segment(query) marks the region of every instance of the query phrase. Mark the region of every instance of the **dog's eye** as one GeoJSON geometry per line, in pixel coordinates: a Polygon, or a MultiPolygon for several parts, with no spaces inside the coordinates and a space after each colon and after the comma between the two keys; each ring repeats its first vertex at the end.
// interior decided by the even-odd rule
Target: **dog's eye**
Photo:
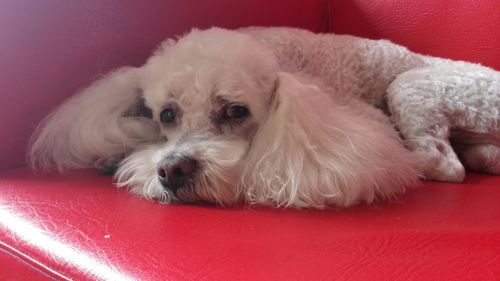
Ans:
{"type": "Polygon", "coordinates": [[[234,105],[225,109],[224,116],[224,118],[229,119],[241,119],[247,117],[249,113],[248,109],[246,107],[239,105],[234,105]]]}
{"type": "Polygon", "coordinates": [[[168,108],[164,110],[160,113],[160,121],[163,123],[171,123],[175,121],[176,117],[176,115],[175,110],[171,108],[168,108]]]}

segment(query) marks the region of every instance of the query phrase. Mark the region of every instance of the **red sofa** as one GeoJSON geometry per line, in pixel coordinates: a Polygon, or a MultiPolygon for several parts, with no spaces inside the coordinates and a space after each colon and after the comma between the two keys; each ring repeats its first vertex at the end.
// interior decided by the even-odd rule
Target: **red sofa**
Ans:
{"type": "Polygon", "coordinates": [[[25,168],[24,154],[29,137],[40,120],[67,97],[102,74],[120,65],[140,65],[160,41],[195,27],[205,28],[214,25],[232,28],[250,25],[279,25],[300,27],[320,32],[348,33],[373,38],[387,38],[422,53],[477,62],[500,70],[500,2],[496,0],[403,0],[364,0],[196,1],[153,0],[144,2],[129,0],[28,1],[4,0],[0,5],[0,280],[293,280],[498,280],[500,276],[500,177],[469,173],[464,184],[425,183],[394,201],[342,210],[313,211],[244,207],[221,208],[192,206],[159,205],[130,195],[127,191],[114,188],[111,179],[92,170],[36,174],[25,168]]]}

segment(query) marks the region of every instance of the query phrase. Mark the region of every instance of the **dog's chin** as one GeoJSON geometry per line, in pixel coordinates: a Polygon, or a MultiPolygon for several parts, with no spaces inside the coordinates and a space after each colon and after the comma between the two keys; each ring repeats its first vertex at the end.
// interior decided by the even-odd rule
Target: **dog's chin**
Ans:
{"type": "Polygon", "coordinates": [[[185,186],[181,187],[175,192],[169,192],[171,197],[169,203],[178,204],[203,205],[226,206],[232,205],[236,204],[239,200],[238,196],[236,192],[231,190],[235,188],[220,188],[220,186],[208,187],[204,187],[193,185],[191,186],[185,186]]]}
{"type": "Polygon", "coordinates": [[[195,181],[180,187],[176,191],[167,190],[158,182],[154,188],[151,184],[145,184],[140,186],[130,188],[132,192],[140,196],[165,204],[177,204],[181,205],[185,204],[226,206],[235,204],[241,200],[236,189],[236,183],[232,184],[220,180],[219,183],[213,183],[213,185],[205,186],[195,181]]]}

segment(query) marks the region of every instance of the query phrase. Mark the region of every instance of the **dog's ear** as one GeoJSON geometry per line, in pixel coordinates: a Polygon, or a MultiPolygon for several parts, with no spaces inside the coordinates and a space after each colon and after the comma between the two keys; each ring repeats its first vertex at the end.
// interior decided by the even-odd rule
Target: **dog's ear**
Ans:
{"type": "Polygon", "coordinates": [[[348,206],[359,201],[372,201],[378,196],[390,196],[408,186],[415,184],[418,171],[409,152],[404,149],[396,132],[389,124],[381,112],[359,101],[338,101],[313,83],[286,73],[279,73],[276,89],[267,120],[260,126],[253,139],[244,170],[240,187],[249,202],[269,203],[287,206],[304,207],[348,206]]]}
{"type": "Polygon", "coordinates": [[[39,126],[32,138],[28,158],[30,164],[36,168],[45,168],[56,167],[60,169],[101,166],[105,167],[118,161],[133,149],[139,145],[156,140],[158,136],[158,127],[151,118],[151,111],[145,107],[139,86],[140,68],[127,67],[119,69],[105,76],[67,101],[47,117],[39,126]]]}

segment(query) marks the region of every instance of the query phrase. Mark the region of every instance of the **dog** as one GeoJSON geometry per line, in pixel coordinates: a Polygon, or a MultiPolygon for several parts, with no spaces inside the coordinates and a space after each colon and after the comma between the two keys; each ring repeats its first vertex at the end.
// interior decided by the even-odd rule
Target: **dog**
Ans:
{"type": "Polygon", "coordinates": [[[95,167],[105,171],[116,166],[115,178],[118,186],[128,187],[135,194],[164,203],[209,203],[225,206],[241,203],[303,208],[347,207],[358,203],[393,197],[407,189],[416,186],[424,170],[420,156],[407,149],[387,115],[389,111],[386,91],[399,74],[427,65],[425,57],[385,40],[369,40],[346,35],[314,34],[308,31],[290,28],[246,28],[238,30],[213,29],[194,30],[176,40],[167,39],[142,67],[124,67],[110,73],[68,100],[45,119],[34,134],[28,156],[33,168],[77,169],[95,167]]]}

